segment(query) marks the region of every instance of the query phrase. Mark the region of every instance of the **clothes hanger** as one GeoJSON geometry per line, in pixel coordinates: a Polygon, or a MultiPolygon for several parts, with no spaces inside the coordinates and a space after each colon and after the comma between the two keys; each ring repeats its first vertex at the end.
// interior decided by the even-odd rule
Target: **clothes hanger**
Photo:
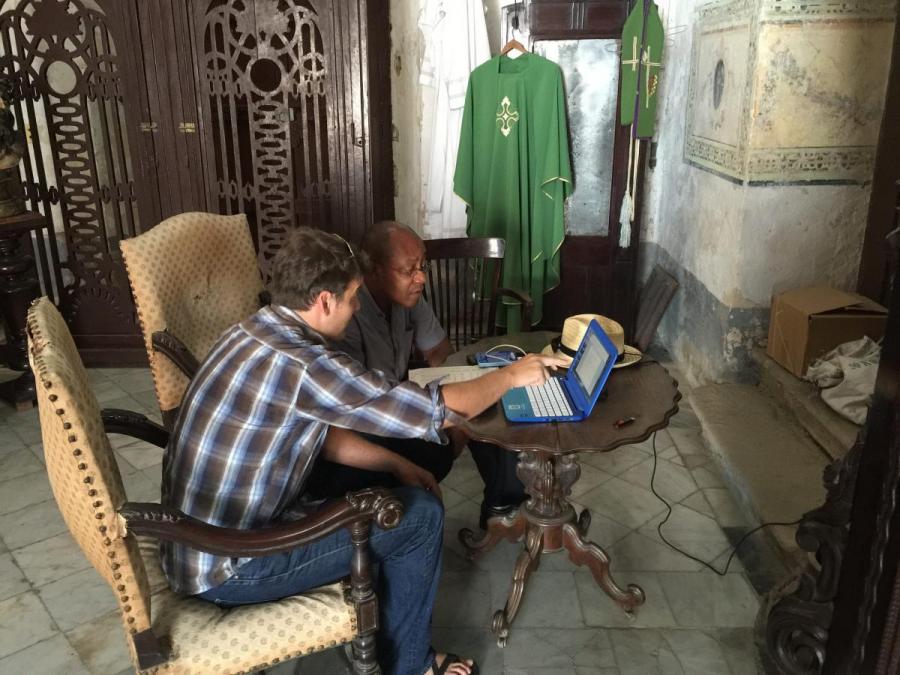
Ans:
{"type": "MultiPolygon", "coordinates": [[[[500,51],[500,56],[506,55],[514,49],[518,50],[522,54],[529,52],[519,41],[514,38],[509,40],[500,51]]],[[[519,2],[514,2],[514,12],[512,20],[512,25],[514,30],[518,30],[519,24],[518,8],[519,2]]]]}
{"type": "Polygon", "coordinates": [[[502,56],[507,54],[514,49],[515,49],[522,53],[527,53],[528,51],[517,39],[512,39],[507,42],[505,46],[501,49],[500,54],[502,56]]]}

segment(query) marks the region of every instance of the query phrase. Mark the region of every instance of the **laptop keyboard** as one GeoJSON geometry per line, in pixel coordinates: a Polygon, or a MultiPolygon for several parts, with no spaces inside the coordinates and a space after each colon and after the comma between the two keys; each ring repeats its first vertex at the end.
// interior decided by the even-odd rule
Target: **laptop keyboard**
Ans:
{"type": "Polygon", "coordinates": [[[571,416],[573,412],[561,384],[561,379],[553,377],[542,386],[529,386],[525,388],[530,403],[535,416],[542,417],[554,417],[571,416]]]}

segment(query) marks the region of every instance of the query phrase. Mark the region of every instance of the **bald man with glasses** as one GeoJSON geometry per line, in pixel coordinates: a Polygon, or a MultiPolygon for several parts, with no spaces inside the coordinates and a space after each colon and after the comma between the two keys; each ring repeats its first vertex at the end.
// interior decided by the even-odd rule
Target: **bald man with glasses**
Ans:
{"type": "MultiPolygon", "coordinates": [[[[366,254],[365,284],[358,293],[360,307],[348,326],[343,340],[333,345],[370,369],[381,370],[393,384],[406,380],[413,345],[431,368],[442,365],[452,350],[447,334],[423,296],[426,280],[426,250],[423,240],[410,228],[394,221],[382,221],[369,228],[364,236],[361,248],[366,254]]],[[[479,524],[485,529],[488,518],[510,514],[526,497],[523,485],[516,474],[516,455],[486,443],[467,442],[485,486],[479,524]]],[[[374,442],[394,451],[432,474],[438,483],[446,476],[468,440],[462,431],[451,429],[448,433],[451,443],[449,448],[420,439],[370,438],[374,442]]],[[[323,462],[317,468],[315,484],[323,486],[323,497],[336,497],[347,491],[378,485],[393,486],[392,477],[323,462]]]]}

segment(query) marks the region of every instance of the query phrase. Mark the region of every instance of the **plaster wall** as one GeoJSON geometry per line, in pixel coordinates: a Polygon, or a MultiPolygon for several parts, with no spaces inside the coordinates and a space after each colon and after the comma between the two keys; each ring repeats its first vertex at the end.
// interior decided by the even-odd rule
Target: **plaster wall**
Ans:
{"type": "Polygon", "coordinates": [[[854,289],[866,222],[874,150],[882,114],[892,27],[890,3],[843,3],[843,14],[822,16],[824,2],[775,4],[774,0],[729,0],[711,3],[697,0],[658,0],[668,31],[658,124],[656,163],[645,184],[642,274],[658,261],[681,281],[681,289],[660,328],[659,339],[688,366],[689,376],[696,381],[752,379],[750,350],[765,340],[771,294],[794,287],[817,284],[854,289]],[[776,8],[792,12],[788,17],[774,12],[776,8]]]}
{"type": "Polygon", "coordinates": [[[418,81],[421,61],[424,51],[423,36],[418,26],[419,2],[407,0],[390,0],[391,50],[391,101],[392,107],[395,219],[417,229],[421,234],[423,201],[421,191],[421,155],[423,108],[418,81]]]}

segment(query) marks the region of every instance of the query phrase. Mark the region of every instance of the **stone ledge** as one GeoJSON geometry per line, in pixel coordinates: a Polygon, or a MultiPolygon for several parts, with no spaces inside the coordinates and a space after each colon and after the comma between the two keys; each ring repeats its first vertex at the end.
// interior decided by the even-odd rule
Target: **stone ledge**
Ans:
{"type": "MultiPolygon", "coordinates": [[[[798,519],[806,512],[822,504],[826,495],[821,475],[829,460],[828,456],[798,428],[792,417],[786,415],[771,397],[750,385],[720,384],[700,386],[691,392],[690,402],[702,425],[704,436],[710,451],[721,469],[724,481],[735,498],[757,522],[790,522],[798,519]]],[[[805,554],[798,548],[794,539],[795,527],[770,527],[765,530],[778,546],[789,568],[805,561],[805,554]]]]}
{"type": "Polygon", "coordinates": [[[799,379],[772,359],[761,349],[755,349],[754,358],[760,366],[760,387],[768,394],[772,396],[796,417],[797,421],[822,448],[831,459],[843,458],[855,442],[860,427],[839,415],[822,400],[818,388],[812,383],[799,379]]]}

